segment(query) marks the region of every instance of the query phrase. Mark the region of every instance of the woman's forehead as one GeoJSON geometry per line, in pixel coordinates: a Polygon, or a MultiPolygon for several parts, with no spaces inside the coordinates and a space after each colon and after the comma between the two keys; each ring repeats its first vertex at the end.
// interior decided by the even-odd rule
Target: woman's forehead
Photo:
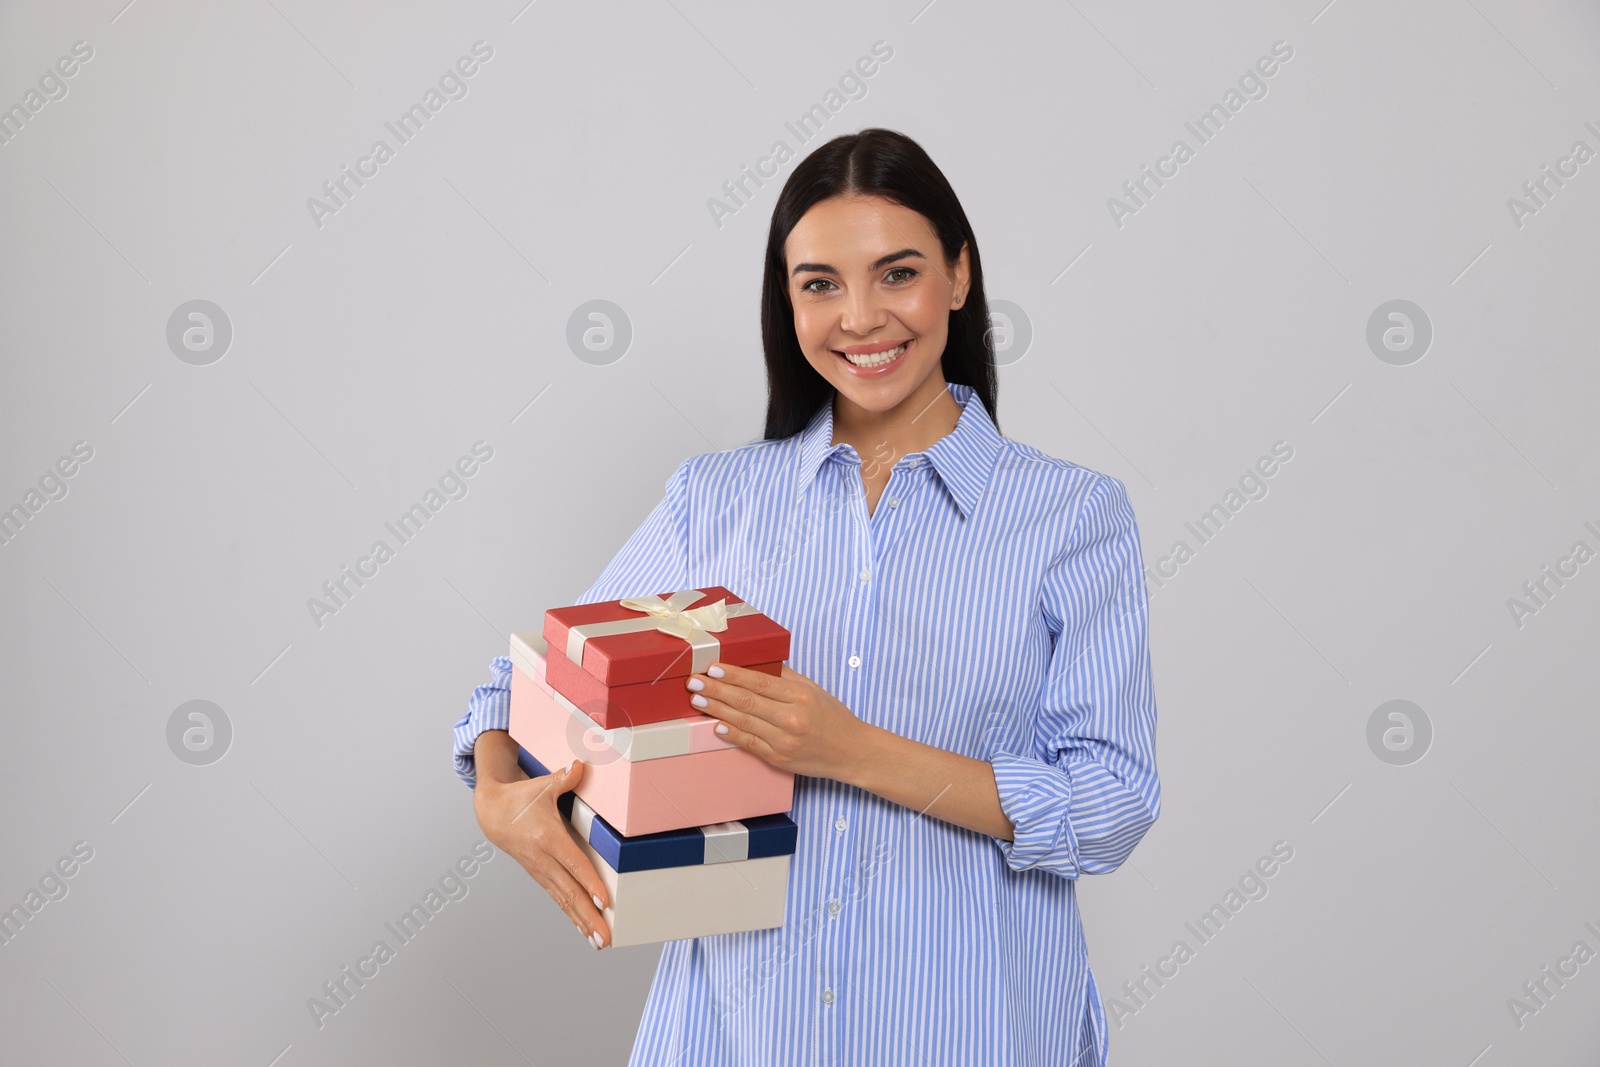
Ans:
{"type": "Polygon", "coordinates": [[[910,248],[928,254],[927,246],[936,239],[931,227],[923,216],[908,208],[879,198],[837,197],[814,204],[791,231],[785,245],[786,259],[792,264],[804,261],[824,264],[837,268],[868,265],[885,256],[910,248]]]}

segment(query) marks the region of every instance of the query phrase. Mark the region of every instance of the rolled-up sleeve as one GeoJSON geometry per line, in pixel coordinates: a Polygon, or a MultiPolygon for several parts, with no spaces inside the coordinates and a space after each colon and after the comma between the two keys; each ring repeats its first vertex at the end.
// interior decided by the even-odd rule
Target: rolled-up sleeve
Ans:
{"type": "MultiPolygon", "coordinates": [[[[592,585],[572,602],[585,603],[677,589],[684,583],[688,546],[687,503],[691,460],[682,461],[665,484],[665,494],[592,585]]],[[[476,787],[474,748],[478,736],[487,729],[508,729],[512,665],[508,656],[496,656],[490,663],[491,680],[474,688],[466,710],[453,729],[455,773],[469,786],[476,787]]]]}
{"type": "Polygon", "coordinates": [[[1042,869],[1067,878],[1116,871],[1160,814],[1160,787],[1155,758],[1156,713],[1149,656],[1147,603],[1137,525],[1124,484],[1103,474],[1085,494],[1064,549],[1049,565],[1043,586],[1043,610],[1054,641],[1029,753],[999,752],[990,755],[1001,805],[1014,827],[1013,840],[995,839],[1012,870],[1042,869]]]}

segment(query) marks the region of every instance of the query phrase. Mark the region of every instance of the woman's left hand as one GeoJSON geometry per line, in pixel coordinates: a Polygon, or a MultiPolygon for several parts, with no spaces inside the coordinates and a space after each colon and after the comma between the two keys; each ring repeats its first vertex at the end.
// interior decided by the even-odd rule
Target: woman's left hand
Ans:
{"type": "Polygon", "coordinates": [[[692,710],[723,720],[727,727],[718,726],[720,736],[790,773],[845,781],[863,749],[862,739],[868,727],[845,706],[813,681],[782,663],[779,677],[728,663],[713,663],[705,675],[692,675],[688,680],[692,710]]]}

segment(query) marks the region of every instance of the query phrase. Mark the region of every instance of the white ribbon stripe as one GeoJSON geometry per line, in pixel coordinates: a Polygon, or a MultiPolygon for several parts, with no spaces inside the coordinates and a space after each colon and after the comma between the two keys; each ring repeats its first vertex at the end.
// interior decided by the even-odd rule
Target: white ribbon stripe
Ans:
{"type": "Polygon", "coordinates": [[[585,842],[589,841],[592,824],[595,814],[592,808],[578,796],[574,794],[571,821],[579,836],[585,842]]]}
{"type": "Polygon", "coordinates": [[[705,836],[704,855],[703,863],[735,862],[749,859],[749,830],[742,822],[732,821],[707,825],[699,828],[705,836]]]}

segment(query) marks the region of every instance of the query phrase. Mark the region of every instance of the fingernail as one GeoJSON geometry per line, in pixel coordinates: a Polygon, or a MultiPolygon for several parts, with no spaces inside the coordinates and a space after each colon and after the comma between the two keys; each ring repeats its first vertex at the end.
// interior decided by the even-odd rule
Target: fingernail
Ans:
{"type": "Polygon", "coordinates": [[[603,911],[604,907],[598,895],[592,895],[591,898],[597,910],[603,911]]]}
{"type": "Polygon", "coordinates": [[[602,942],[599,934],[597,931],[590,934],[589,939],[588,939],[594,948],[597,951],[601,948],[602,942]]]}
{"type": "Polygon", "coordinates": [[[729,731],[729,727],[724,723],[720,723],[714,728],[714,732],[720,735],[726,735],[729,731]]]}
{"type": "Polygon", "coordinates": [[[691,697],[690,700],[691,704],[696,707],[703,708],[707,706],[707,701],[705,697],[697,694],[697,695],[691,697]]]}
{"type": "Polygon", "coordinates": [[[713,665],[708,668],[706,673],[713,678],[720,679],[724,677],[725,672],[721,666],[713,665]]]}
{"type": "Polygon", "coordinates": [[[702,680],[696,677],[690,677],[685,685],[688,690],[697,692],[703,690],[704,684],[702,680]]]}

